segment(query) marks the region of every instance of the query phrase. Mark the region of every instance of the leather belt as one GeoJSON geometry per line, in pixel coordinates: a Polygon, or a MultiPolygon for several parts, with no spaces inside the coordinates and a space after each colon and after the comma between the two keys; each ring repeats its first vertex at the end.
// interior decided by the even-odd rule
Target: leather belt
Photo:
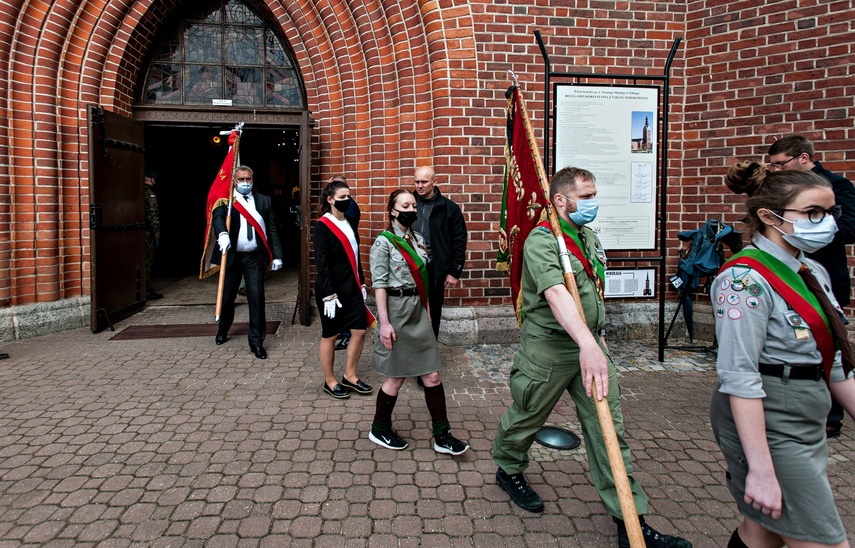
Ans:
{"type": "Polygon", "coordinates": [[[808,380],[817,381],[824,378],[824,368],[820,365],[795,365],[795,366],[779,364],[761,364],[758,365],[760,374],[780,378],[786,378],[794,380],[808,380]]]}
{"type": "Polygon", "coordinates": [[[388,288],[386,290],[388,296],[402,297],[403,296],[418,296],[419,294],[417,288],[400,288],[396,289],[388,288]]]}

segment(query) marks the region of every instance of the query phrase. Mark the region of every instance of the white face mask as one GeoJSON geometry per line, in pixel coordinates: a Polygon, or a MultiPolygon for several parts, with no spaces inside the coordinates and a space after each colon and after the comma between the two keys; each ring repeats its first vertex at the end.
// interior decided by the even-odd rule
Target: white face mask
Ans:
{"type": "Polygon", "coordinates": [[[248,195],[251,191],[254,183],[248,182],[237,182],[236,187],[238,192],[243,195],[248,195]]]}
{"type": "Polygon", "coordinates": [[[785,241],[794,247],[807,253],[813,253],[831,243],[835,235],[838,231],[837,223],[832,215],[825,215],[819,223],[813,223],[806,219],[799,219],[791,221],[773,212],[771,213],[782,220],[793,224],[793,234],[786,234],[776,226],[772,226],[781,233],[785,241]]]}

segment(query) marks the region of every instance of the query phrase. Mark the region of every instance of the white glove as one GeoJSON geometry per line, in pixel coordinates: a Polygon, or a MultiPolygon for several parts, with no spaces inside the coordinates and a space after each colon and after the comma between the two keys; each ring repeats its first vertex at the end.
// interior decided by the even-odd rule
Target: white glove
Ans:
{"type": "Polygon", "coordinates": [[[363,299],[363,300],[367,300],[367,289],[365,285],[363,284],[361,288],[363,299]]]}
{"type": "Polygon", "coordinates": [[[341,308],[342,305],[335,294],[334,295],[324,298],[324,315],[331,319],[334,319],[336,311],[336,307],[341,308]]]}
{"type": "Polygon", "coordinates": [[[218,236],[218,243],[221,253],[225,253],[229,249],[230,245],[230,239],[228,233],[224,232],[218,236]]]}
{"type": "Polygon", "coordinates": [[[272,260],[271,269],[272,271],[276,271],[282,268],[283,264],[281,260],[277,259],[272,260]]]}

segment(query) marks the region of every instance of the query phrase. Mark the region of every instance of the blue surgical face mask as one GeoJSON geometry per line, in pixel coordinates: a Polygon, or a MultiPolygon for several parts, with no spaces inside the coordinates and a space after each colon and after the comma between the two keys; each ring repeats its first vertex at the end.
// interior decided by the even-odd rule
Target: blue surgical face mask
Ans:
{"type": "Polygon", "coordinates": [[[237,182],[236,187],[238,192],[243,195],[248,195],[251,191],[253,186],[253,182],[237,182]]]}
{"type": "Polygon", "coordinates": [[[583,226],[595,220],[598,212],[598,202],[596,199],[574,200],[567,198],[569,200],[574,201],[577,205],[577,209],[573,212],[567,212],[570,219],[572,221],[579,226],[583,226]]]}
{"type": "Polygon", "coordinates": [[[832,215],[825,215],[819,223],[813,223],[808,219],[798,219],[791,221],[773,212],[771,213],[782,220],[793,224],[793,234],[787,234],[776,226],[772,226],[781,233],[784,240],[791,245],[796,248],[807,253],[813,253],[831,243],[835,235],[838,231],[837,223],[832,215]]]}

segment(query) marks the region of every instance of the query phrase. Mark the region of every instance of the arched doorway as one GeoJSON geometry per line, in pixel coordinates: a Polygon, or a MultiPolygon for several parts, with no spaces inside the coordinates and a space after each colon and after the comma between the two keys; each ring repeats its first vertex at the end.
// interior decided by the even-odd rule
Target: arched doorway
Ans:
{"type": "MultiPolygon", "coordinates": [[[[154,265],[154,281],[168,284],[164,292],[169,303],[169,286],[189,288],[198,272],[204,240],[206,195],[228,149],[219,132],[244,122],[240,162],[254,168],[257,190],[273,198],[285,255],[286,275],[300,278],[302,295],[308,296],[308,229],[302,221],[302,211],[308,209],[309,146],[311,121],[308,114],[303,83],[292,52],[279,27],[262,4],[248,0],[210,0],[201,4],[195,1],[175,17],[175,23],[152,50],[138,83],[133,117],[145,124],[146,166],[160,174],[156,188],[161,212],[162,237],[154,265]]],[[[182,296],[179,304],[216,296],[205,288],[196,299],[182,296]]],[[[284,294],[274,288],[267,301],[282,299],[284,294]]],[[[283,280],[271,275],[268,281],[274,285],[283,280]]]]}

